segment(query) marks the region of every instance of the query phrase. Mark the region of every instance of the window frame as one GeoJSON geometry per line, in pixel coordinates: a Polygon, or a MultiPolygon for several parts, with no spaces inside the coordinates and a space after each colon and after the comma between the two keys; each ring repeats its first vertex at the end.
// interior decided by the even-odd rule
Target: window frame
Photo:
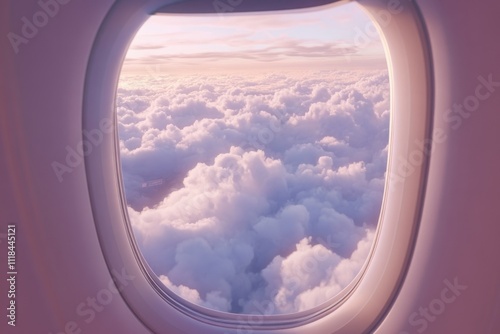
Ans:
{"type": "MultiPolygon", "coordinates": [[[[156,333],[261,333],[271,330],[275,333],[300,333],[313,327],[315,333],[360,333],[371,332],[383,318],[393,302],[403,281],[411,258],[420,219],[430,156],[423,153],[422,163],[415,166],[409,175],[399,175],[411,159],[411,154],[419,150],[417,142],[430,139],[432,126],[433,74],[427,34],[415,3],[410,0],[363,0],[357,1],[372,18],[383,40],[389,67],[391,99],[391,119],[387,175],[380,217],[374,243],[366,263],[353,282],[335,298],[310,310],[293,314],[261,316],[232,314],[210,310],[193,304],[166,290],[147,264],[135,242],[128,218],[121,174],[118,133],[115,106],[116,91],[124,57],[137,31],[152,13],[167,11],[169,0],[148,0],[139,2],[132,0],[120,0],[114,4],[103,23],[95,40],[87,70],[83,106],[83,131],[97,128],[103,119],[113,119],[114,131],[113,136],[106,136],[90,155],[85,157],[85,166],[93,216],[102,250],[109,270],[123,268],[134,277],[131,287],[120,292],[130,308],[148,329],[156,333]],[[402,12],[390,16],[390,23],[381,13],[389,12],[391,3],[401,2],[402,12]]],[[[180,7],[196,13],[198,0],[180,7]]],[[[253,0],[264,10],[272,1],[253,0]]],[[[297,6],[295,0],[290,6],[297,6]]]]}

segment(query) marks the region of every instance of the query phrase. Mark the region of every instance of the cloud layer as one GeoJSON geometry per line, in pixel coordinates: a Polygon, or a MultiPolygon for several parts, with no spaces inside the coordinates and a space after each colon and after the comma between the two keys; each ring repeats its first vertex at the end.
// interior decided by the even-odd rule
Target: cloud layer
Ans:
{"type": "Polygon", "coordinates": [[[217,310],[240,313],[263,312],[267,314],[290,313],[309,309],[333,297],[353,279],[363,265],[371,246],[378,218],[384,187],[389,125],[389,85],[387,71],[352,72],[322,71],[252,76],[129,77],[121,80],[117,101],[123,177],[129,209],[129,216],[139,245],[150,266],[168,288],[191,302],[217,310]]]}

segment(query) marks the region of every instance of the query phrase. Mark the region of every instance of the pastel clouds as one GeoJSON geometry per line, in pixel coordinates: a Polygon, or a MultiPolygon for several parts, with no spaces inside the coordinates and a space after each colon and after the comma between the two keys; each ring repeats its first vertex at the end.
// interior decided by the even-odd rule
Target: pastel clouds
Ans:
{"type": "Polygon", "coordinates": [[[388,75],[386,71],[321,71],[283,74],[278,73],[250,76],[231,75],[175,77],[148,76],[122,79],[118,92],[117,104],[123,177],[130,219],[139,245],[150,266],[170,290],[199,305],[228,312],[245,313],[266,309],[268,313],[290,313],[308,309],[328,300],[349,284],[362,267],[372,244],[384,188],[389,126],[388,75]]]}

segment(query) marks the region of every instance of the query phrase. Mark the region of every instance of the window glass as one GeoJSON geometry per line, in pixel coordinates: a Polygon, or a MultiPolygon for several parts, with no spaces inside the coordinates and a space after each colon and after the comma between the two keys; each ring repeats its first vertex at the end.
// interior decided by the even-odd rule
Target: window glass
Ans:
{"type": "Polygon", "coordinates": [[[383,47],[371,21],[354,3],[299,12],[229,16],[152,16],[138,33],[127,54],[117,92],[117,105],[122,173],[130,221],[138,245],[150,267],[169,290],[196,304],[225,312],[283,314],[307,310],[332,298],[351,282],[363,265],[372,245],[382,202],[386,172],[389,125],[389,79],[383,47]]]}

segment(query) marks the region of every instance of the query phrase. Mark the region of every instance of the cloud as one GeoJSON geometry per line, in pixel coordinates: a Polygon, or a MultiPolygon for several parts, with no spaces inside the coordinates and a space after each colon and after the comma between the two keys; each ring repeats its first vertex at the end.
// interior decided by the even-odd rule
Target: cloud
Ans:
{"type": "Polygon", "coordinates": [[[190,59],[200,60],[223,61],[229,59],[233,59],[250,60],[260,62],[272,62],[288,58],[292,59],[303,58],[307,59],[311,61],[317,58],[321,58],[344,57],[356,54],[359,50],[356,46],[340,42],[321,43],[317,42],[313,44],[290,39],[288,40],[278,39],[271,46],[269,40],[265,43],[252,40],[239,40],[231,45],[238,48],[236,50],[229,50],[214,52],[193,51],[192,53],[178,53],[155,55],[150,55],[143,58],[143,63],[158,63],[176,61],[190,59]],[[244,44],[245,49],[242,49],[240,44],[244,44]]]}
{"type": "Polygon", "coordinates": [[[143,73],[157,67],[163,67],[168,73],[179,72],[224,71],[245,68],[265,70],[279,66],[283,68],[331,68],[337,66],[356,68],[365,67],[369,65],[373,68],[383,68],[385,64],[384,52],[379,38],[373,38],[365,45],[358,45],[359,34],[371,21],[358,5],[352,3],[339,6],[323,7],[319,10],[302,10],[268,14],[264,13],[230,14],[222,17],[217,15],[159,15],[151,17],[139,31],[130,48],[124,63],[124,71],[130,73],[143,73]]]}
{"type": "Polygon", "coordinates": [[[206,76],[137,77],[121,80],[117,100],[122,170],[130,220],[139,246],[152,269],[171,291],[198,305],[227,312],[245,312],[290,313],[308,309],[328,300],[348,285],[362,267],[371,246],[380,211],[385,179],[389,122],[388,75],[386,71],[353,72],[341,71],[321,71],[295,74],[273,73],[251,76],[224,75],[206,76]]]}
{"type": "MultiPolygon", "coordinates": [[[[286,257],[277,256],[262,272],[266,284],[265,295],[272,296],[271,302],[267,303],[265,313],[290,313],[308,310],[325,302],[340,291],[352,281],[363,265],[367,257],[373,241],[373,232],[367,231],[365,236],[360,240],[350,258],[343,258],[321,244],[311,245],[311,238],[304,238],[296,245],[296,249],[286,257]]],[[[249,303],[249,308],[244,311],[250,313],[257,311],[254,307],[256,303],[249,303]]]]}

